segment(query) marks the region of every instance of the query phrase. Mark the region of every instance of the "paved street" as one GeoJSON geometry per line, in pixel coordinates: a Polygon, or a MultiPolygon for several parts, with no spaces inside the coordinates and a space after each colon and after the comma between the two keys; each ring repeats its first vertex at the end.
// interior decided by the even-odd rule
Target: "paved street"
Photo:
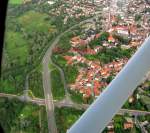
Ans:
{"type": "MultiPolygon", "coordinates": [[[[53,64],[52,59],[51,61],[52,51],[53,49],[57,44],[62,36],[66,33],[70,31],[74,28],[78,26],[87,22],[93,22],[93,18],[97,17],[97,15],[93,17],[83,21],[69,28],[69,29],[57,36],[53,43],[51,45],[46,52],[42,62],[43,66],[43,84],[45,99],[46,101],[50,101],[48,102],[46,102],[46,107],[48,119],[48,123],[49,133],[57,133],[57,131],[55,119],[54,110],[53,98],[51,90],[51,86],[50,82],[51,80],[49,67],[49,63],[53,64]]],[[[65,81],[65,78],[62,70],[59,67],[59,69],[61,73],[61,76],[64,78],[61,80],[65,81]]],[[[64,82],[65,87],[66,87],[66,83],[64,82]]]]}
{"type": "Polygon", "coordinates": [[[46,108],[48,120],[48,125],[49,133],[57,133],[56,122],[55,124],[54,108],[53,99],[51,91],[50,77],[49,64],[50,58],[52,51],[53,48],[59,39],[59,36],[58,36],[51,46],[46,53],[43,59],[43,84],[45,99],[48,102],[44,102],[46,103],[46,108]]]}
{"type": "MultiPolygon", "coordinates": [[[[53,101],[54,105],[54,106],[59,107],[68,107],[78,109],[80,109],[78,110],[82,109],[86,110],[90,105],[86,104],[78,104],[71,101],[70,99],[66,98],[64,100],[60,101],[53,101]]],[[[136,116],[145,115],[150,115],[150,112],[148,111],[135,110],[125,109],[120,109],[120,112],[119,110],[118,114],[123,115],[126,113],[136,116]]],[[[51,102],[49,99],[48,101],[44,99],[35,98],[31,99],[31,98],[28,100],[24,102],[30,102],[40,105],[47,105],[45,104],[51,102]]],[[[0,93],[0,97],[16,98],[20,100],[21,100],[20,97],[22,96],[19,96],[11,94],[0,93]]]]}
{"type": "Polygon", "coordinates": [[[35,98],[29,98],[31,97],[26,98],[25,94],[24,94],[20,96],[11,94],[1,93],[0,92],[0,97],[6,97],[11,99],[15,98],[21,101],[26,102],[30,102],[34,104],[43,105],[45,105],[45,99],[35,98]]]}

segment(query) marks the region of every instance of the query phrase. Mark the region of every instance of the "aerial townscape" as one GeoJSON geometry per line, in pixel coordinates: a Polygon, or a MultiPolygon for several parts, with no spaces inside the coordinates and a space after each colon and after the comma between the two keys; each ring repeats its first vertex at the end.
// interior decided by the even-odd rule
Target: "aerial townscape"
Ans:
{"type": "MultiPolygon", "coordinates": [[[[3,51],[3,55],[0,85],[0,125],[3,129],[5,133],[66,133],[69,128],[76,122],[85,111],[103,92],[109,84],[122,69],[133,55],[142,45],[146,38],[150,36],[150,0],[9,0],[6,25],[5,42],[3,51]]],[[[143,78],[142,83],[136,89],[116,115],[110,122],[102,133],[150,133],[150,72],[143,78]]]]}

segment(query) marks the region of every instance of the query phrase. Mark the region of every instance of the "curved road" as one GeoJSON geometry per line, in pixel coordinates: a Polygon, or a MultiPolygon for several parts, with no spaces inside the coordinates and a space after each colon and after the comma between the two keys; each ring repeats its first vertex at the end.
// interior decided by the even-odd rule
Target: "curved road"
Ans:
{"type": "MultiPolygon", "coordinates": [[[[95,18],[99,15],[97,15],[93,17],[83,21],[71,27],[67,30],[59,35],[58,35],[54,41],[48,49],[45,54],[42,61],[43,69],[43,85],[45,98],[46,108],[48,120],[48,125],[49,133],[57,133],[57,129],[55,121],[54,107],[53,98],[51,90],[51,86],[50,82],[51,80],[50,73],[51,71],[49,69],[49,63],[54,64],[51,59],[52,53],[53,48],[56,46],[62,36],[66,33],[70,31],[74,28],[87,22],[93,22],[93,18],[95,18]]],[[[62,71],[60,71],[62,76],[63,78],[64,76],[64,75],[62,71]]],[[[59,70],[61,70],[60,67],[59,70]]],[[[57,67],[58,69],[58,66],[57,67]]]]}

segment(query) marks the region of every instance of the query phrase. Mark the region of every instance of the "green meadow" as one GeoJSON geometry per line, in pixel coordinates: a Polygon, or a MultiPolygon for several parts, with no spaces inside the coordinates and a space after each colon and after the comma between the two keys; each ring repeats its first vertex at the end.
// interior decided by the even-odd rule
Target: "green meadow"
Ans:
{"type": "Polygon", "coordinates": [[[54,31],[53,27],[54,29],[55,27],[50,25],[49,21],[47,21],[48,17],[48,15],[46,14],[33,11],[29,11],[27,12],[20,17],[19,18],[18,20],[21,25],[26,32],[30,33],[35,31],[36,30],[38,32],[43,32],[54,31]]]}
{"type": "Polygon", "coordinates": [[[22,4],[23,0],[9,0],[9,3],[12,4],[22,4]]]}
{"type": "Polygon", "coordinates": [[[7,53],[9,57],[10,60],[14,60],[15,62],[17,61],[20,65],[24,65],[24,62],[26,62],[28,54],[28,43],[23,37],[21,33],[17,32],[8,31],[7,33],[6,31],[6,38],[5,40],[7,41],[5,41],[7,53]]]}

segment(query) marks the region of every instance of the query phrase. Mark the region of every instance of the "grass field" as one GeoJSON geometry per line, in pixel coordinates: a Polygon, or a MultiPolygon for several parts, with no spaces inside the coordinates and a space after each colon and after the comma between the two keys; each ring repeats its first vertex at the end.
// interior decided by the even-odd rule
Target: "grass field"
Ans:
{"type": "Polygon", "coordinates": [[[55,100],[60,100],[64,98],[65,94],[64,85],[61,79],[61,76],[59,71],[57,70],[59,69],[54,69],[51,73],[51,78],[52,90],[53,96],[55,100]]]}
{"type": "Polygon", "coordinates": [[[18,19],[19,23],[22,25],[26,32],[29,32],[27,33],[35,31],[40,32],[51,32],[55,31],[55,27],[50,25],[49,20],[46,19],[48,19],[48,15],[46,14],[33,11],[28,11],[30,12],[27,12],[22,16],[18,19]]]}
{"type": "Polygon", "coordinates": [[[42,76],[41,69],[40,71],[41,67],[40,69],[41,66],[40,66],[36,68],[34,72],[32,72],[29,76],[29,88],[32,92],[35,97],[37,97],[44,98],[44,93],[43,89],[42,76]]]}
{"type": "Polygon", "coordinates": [[[23,0],[9,0],[9,3],[12,4],[22,4],[23,0]]]}
{"type": "Polygon", "coordinates": [[[27,60],[28,52],[28,45],[26,40],[22,38],[24,37],[20,34],[22,33],[16,32],[12,32],[8,31],[6,34],[6,40],[5,38],[6,42],[5,40],[6,46],[5,44],[6,48],[7,51],[8,55],[8,56],[10,60],[15,60],[19,61],[19,64],[22,65],[23,65],[26,60],[27,60]]]}

